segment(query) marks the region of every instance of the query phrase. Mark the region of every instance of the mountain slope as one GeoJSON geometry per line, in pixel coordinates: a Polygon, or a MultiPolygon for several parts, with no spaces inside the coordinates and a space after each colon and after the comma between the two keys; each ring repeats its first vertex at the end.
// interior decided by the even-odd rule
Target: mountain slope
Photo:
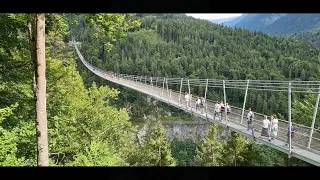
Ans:
{"type": "MultiPolygon", "coordinates": [[[[109,70],[119,71],[132,74],[162,76],[165,75],[183,77],[214,78],[245,79],[285,79],[316,80],[320,75],[318,67],[318,50],[305,43],[300,41],[283,38],[272,37],[265,34],[252,32],[241,29],[234,29],[211,23],[205,20],[201,20],[181,15],[172,15],[151,16],[142,16],[142,30],[129,33],[128,37],[119,42],[111,52],[107,54],[103,51],[92,51],[86,50],[89,57],[99,57],[100,60],[94,60],[100,65],[109,70]]],[[[94,45],[87,46],[83,45],[88,49],[94,45]]],[[[98,44],[97,47],[104,48],[98,44]]],[[[81,40],[85,43],[86,40],[81,40]]]]}
{"type": "Polygon", "coordinates": [[[238,18],[229,23],[234,27],[239,27],[251,30],[252,31],[259,31],[270,34],[277,35],[289,35],[295,33],[311,30],[320,27],[320,14],[246,14],[238,18]]]}
{"type": "Polygon", "coordinates": [[[313,45],[318,48],[320,48],[320,29],[314,29],[314,30],[302,32],[300,33],[296,33],[291,36],[291,37],[296,39],[299,40],[307,42],[313,45]]]}
{"type": "Polygon", "coordinates": [[[209,20],[210,22],[218,24],[228,24],[229,22],[233,22],[234,20],[238,18],[239,17],[227,17],[229,18],[215,19],[209,20]]]}
{"type": "Polygon", "coordinates": [[[229,26],[232,27],[236,25],[234,24],[236,24],[244,19],[249,15],[246,14],[244,14],[240,16],[233,19],[229,21],[225,21],[224,24],[225,26],[229,26]]]}

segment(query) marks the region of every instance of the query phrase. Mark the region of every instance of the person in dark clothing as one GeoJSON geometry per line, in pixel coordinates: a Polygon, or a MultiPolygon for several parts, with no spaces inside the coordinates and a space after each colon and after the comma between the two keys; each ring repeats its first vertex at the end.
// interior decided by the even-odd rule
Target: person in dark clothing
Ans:
{"type": "Polygon", "coordinates": [[[220,119],[222,120],[223,115],[225,112],[225,106],[223,102],[221,100],[220,107],[220,116],[221,118],[220,119]]]}
{"type": "Polygon", "coordinates": [[[287,141],[286,146],[289,146],[290,142],[290,125],[291,127],[291,146],[293,149],[292,142],[294,138],[295,132],[296,130],[294,126],[291,125],[293,124],[289,125],[287,135],[287,141]]]}

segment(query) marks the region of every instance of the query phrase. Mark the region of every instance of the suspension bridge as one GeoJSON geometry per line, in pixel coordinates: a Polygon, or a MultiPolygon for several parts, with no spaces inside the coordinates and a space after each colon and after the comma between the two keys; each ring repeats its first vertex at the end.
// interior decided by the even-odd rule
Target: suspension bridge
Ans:
{"type": "Polygon", "coordinates": [[[287,153],[289,157],[295,157],[316,166],[320,166],[320,130],[315,128],[315,124],[320,96],[320,81],[286,81],[264,80],[230,80],[198,79],[170,78],[162,77],[151,77],[122,74],[106,71],[94,66],[86,61],[82,55],[74,39],[70,44],[74,46],[81,62],[92,72],[98,76],[113,83],[121,85],[145,94],[163,102],[199,117],[209,122],[219,124],[229,130],[240,133],[248,138],[252,138],[257,142],[269,146],[282,152],[287,153]],[[253,138],[251,131],[247,131],[247,123],[244,117],[248,111],[245,110],[247,97],[249,90],[264,91],[283,92],[288,93],[288,120],[283,120],[279,119],[278,128],[278,136],[272,141],[268,141],[268,138],[260,136],[262,128],[262,122],[265,115],[255,112],[254,129],[255,138],[253,138]],[[317,100],[314,109],[312,123],[310,127],[302,124],[293,123],[291,117],[291,97],[293,92],[298,93],[310,93],[317,94],[317,100]],[[224,118],[219,118],[214,116],[214,106],[216,102],[207,98],[207,93],[209,88],[222,88],[224,96],[224,104],[226,104],[226,89],[237,89],[245,91],[244,99],[242,108],[231,106],[232,111],[228,116],[225,108],[224,118]],[[200,109],[195,107],[194,100],[199,97],[194,94],[189,107],[184,97],[183,87],[187,87],[190,95],[190,86],[201,86],[205,88],[204,98],[205,100],[204,108],[200,109]],[[294,138],[292,138],[290,133],[288,146],[286,145],[288,136],[288,132],[289,124],[292,124],[296,130],[294,138]],[[173,90],[172,86],[179,87],[179,90],[173,90]]]}

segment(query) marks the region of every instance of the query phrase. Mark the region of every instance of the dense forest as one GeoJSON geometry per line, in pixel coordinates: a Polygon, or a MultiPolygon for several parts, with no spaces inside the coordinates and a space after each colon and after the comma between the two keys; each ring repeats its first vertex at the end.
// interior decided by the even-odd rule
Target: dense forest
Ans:
{"type": "Polygon", "coordinates": [[[289,37],[303,41],[307,42],[311,44],[317,48],[320,48],[320,32],[319,27],[318,29],[308,30],[310,31],[305,31],[300,33],[296,33],[290,36],[289,37]]]}
{"type": "MultiPolygon", "coordinates": [[[[94,65],[117,72],[140,75],[151,75],[155,76],[242,79],[288,79],[315,80],[319,78],[318,50],[298,41],[270,37],[261,33],[252,33],[246,30],[232,29],[180,15],[84,14],[46,14],[46,62],[49,162],[49,166],[278,166],[286,166],[287,155],[265,146],[256,144],[236,133],[231,133],[230,137],[218,139],[217,134],[221,131],[221,127],[213,125],[205,138],[196,142],[175,140],[169,143],[165,135],[165,130],[161,123],[161,119],[176,118],[192,120],[191,116],[160,103],[156,107],[140,94],[104,81],[92,74],[79,63],[75,51],[67,42],[73,37],[82,42],[81,49],[85,57],[94,65]],[[138,127],[133,123],[143,115],[153,114],[155,118],[146,118],[147,131],[141,143],[137,137],[138,127]],[[162,116],[168,111],[172,111],[175,118],[162,116]]],[[[33,84],[33,68],[28,33],[28,24],[31,16],[24,14],[0,14],[0,166],[36,166],[37,162],[35,94],[33,84]]],[[[285,115],[285,94],[254,93],[250,97],[250,104],[262,112],[278,112],[285,115]],[[262,105],[266,100],[268,105],[262,105]]],[[[228,91],[228,100],[236,105],[240,103],[238,95],[243,92],[228,91]]],[[[221,99],[221,91],[211,91],[208,98],[221,99]]],[[[303,106],[304,101],[312,101],[312,97],[299,96],[301,101],[299,105],[303,106]]],[[[200,93],[202,89],[193,89],[191,91],[200,93]]],[[[296,165],[306,165],[298,160],[296,165]]]]}

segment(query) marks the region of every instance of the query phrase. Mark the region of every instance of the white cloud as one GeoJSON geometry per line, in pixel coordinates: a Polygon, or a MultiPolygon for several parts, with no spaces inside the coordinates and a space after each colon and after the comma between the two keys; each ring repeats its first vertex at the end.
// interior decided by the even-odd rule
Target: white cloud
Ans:
{"type": "Polygon", "coordinates": [[[186,14],[187,16],[191,16],[195,18],[201,19],[212,20],[227,18],[232,17],[236,17],[241,15],[243,14],[231,13],[230,14],[224,13],[212,13],[208,14],[210,13],[205,14],[193,13],[189,13],[191,14],[186,14]]]}

